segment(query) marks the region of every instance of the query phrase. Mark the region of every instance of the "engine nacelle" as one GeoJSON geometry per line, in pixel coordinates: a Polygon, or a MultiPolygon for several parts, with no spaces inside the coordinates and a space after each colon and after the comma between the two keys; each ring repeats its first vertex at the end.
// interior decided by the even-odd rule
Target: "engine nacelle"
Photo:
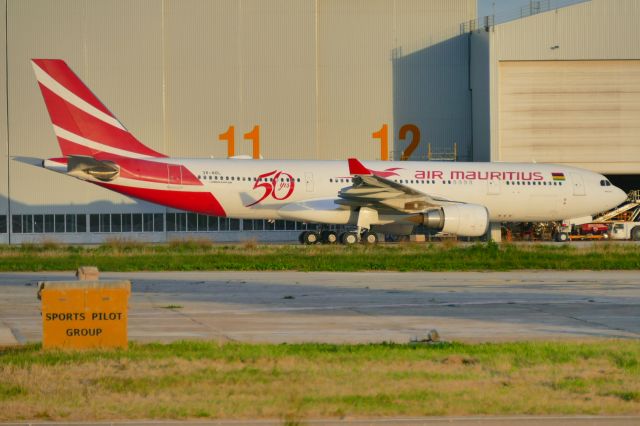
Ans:
{"type": "Polygon", "coordinates": [[[430,229],[434,229],[442,232],[451,233],[459,236],[476,237],[485,235],[489,226],[489,215],[488,210],[484,206],[472,204],[447,205],[439,209],[430,210],[422,215],[422,221],[425,226],[430,229]]]}

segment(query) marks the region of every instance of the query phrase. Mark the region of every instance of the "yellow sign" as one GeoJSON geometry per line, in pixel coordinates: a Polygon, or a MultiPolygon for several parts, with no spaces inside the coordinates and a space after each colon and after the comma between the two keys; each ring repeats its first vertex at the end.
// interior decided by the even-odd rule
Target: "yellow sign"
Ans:
{"type": "Polygon", "coordinates": [[[43,341],[43,348],[127,348],[128,342],[127,336],[128,300],[130,293],[130,281],[70,281],[68,282],[40,282],[39,287],[39,297],[42,301],[43,341]]]}

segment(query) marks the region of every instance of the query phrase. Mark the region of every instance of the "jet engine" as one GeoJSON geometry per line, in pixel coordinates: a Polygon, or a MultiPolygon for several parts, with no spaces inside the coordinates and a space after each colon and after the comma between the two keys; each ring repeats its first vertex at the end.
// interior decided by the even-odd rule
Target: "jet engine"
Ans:
{"type": "Polygon", "coordinates": [[[92,157],[84,156],[70,155],[68,156],[67,171],[68,175],[84,178],[88,175],[104,182],[112,181],[119,176],[120,170],[118,165],[111,161],[102,160],[97,160],[92,157]]]}
{"type": "Polygon", "coordinates": [[[488,210],[484,206],[472,204],[457,204],[444,206],[438,209],[431,210],[420,214],[421,223],[428,228],[443,232],[450,233],[460,236],[475,237],[482,236],[487,232],[489,225],[489,215],[488,210]]]}

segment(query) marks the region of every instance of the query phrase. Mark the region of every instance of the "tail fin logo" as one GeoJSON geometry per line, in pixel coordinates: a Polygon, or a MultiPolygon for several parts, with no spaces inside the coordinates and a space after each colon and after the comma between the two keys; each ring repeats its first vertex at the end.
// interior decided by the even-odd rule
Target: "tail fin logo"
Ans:
{"type": "Polygon", "coordinates": [[[100,157],[120,156],[130,158],[161,157],[165,156],[147,147],[135,138],[62,60],[50,59],[32,59],[32,65],[49,114],[62,152],[64,156],[77,155],[100,157]]]}

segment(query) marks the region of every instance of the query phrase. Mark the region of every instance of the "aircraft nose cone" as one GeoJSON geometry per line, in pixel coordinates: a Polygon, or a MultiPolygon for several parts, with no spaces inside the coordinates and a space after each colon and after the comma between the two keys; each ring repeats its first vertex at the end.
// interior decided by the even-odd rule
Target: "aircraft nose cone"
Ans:
{"type": "Polygon", "coordinates": [[[616,201],[616,205],[622,204],[627,198],[627,194],[622,190],[621,189],[616,187],[614,193],[614,198],[616,201]]]}

